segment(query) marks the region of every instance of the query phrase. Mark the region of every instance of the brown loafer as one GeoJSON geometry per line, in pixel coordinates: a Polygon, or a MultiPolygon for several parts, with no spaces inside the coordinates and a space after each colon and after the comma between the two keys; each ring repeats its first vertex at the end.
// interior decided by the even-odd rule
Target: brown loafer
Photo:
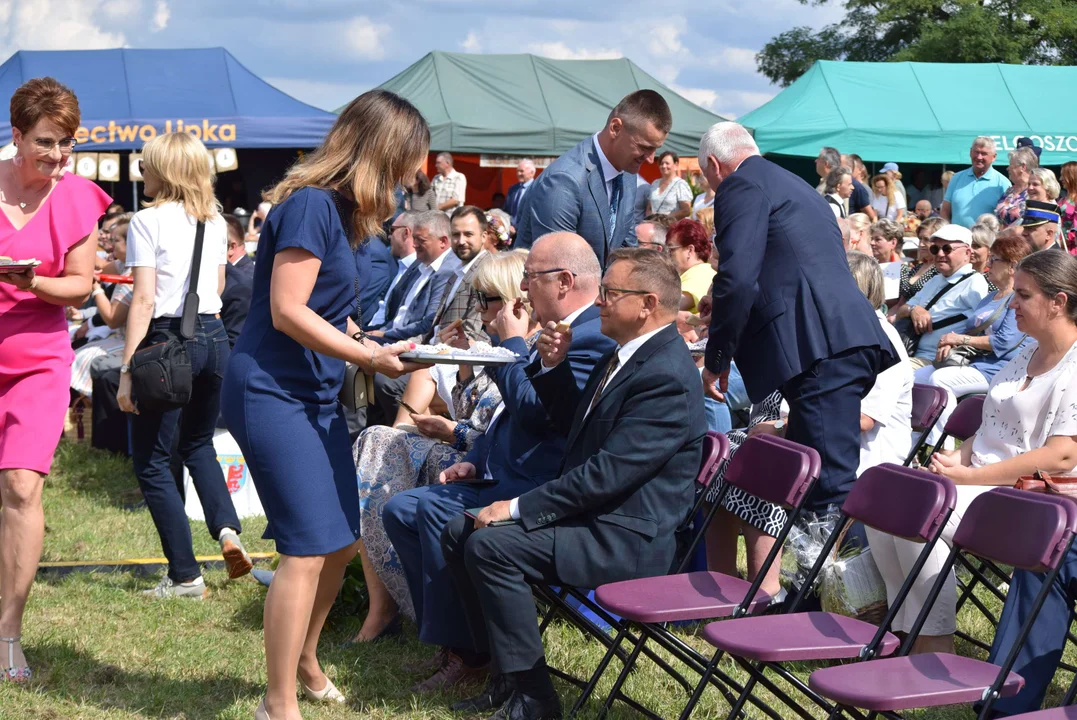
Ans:
{"type": "Polygon", "coordinates": [[[408,673],[426,675],[433,673],[443,667],[446,662],[449,651],[447,647],[442,646],[438,648],[435,654],[431,657],[405,665],[405,669],[408,673]]]}
{"type": "Polygon", "coordinates": [[[219,542],[228,573],[230,579],[236,579],[250,573],[253,565],[250,557],[236,534],[229,532],[221,533],[219,542]]]}
{"type": "Polygon", "coordinates": [[[461,658],[452,652],[448,652],[446,661],[442,667],[428,679],[410,688],[412,693],[425,695],[440,692],[456,687],[484,682],[490,674],[490,663],[478,668],[470,668],[466,666],[461,658]]]}

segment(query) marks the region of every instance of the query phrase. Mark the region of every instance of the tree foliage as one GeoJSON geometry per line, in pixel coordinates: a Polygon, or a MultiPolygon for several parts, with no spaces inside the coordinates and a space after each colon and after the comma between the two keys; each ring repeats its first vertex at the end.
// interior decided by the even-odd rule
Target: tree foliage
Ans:
{"type": "Polygon", "coordinates": [[[808,70],[816,60],[953,62],[985,62],[1054,65],[1077,64],[1077,0],[799,0],[803,4],[821,5],[841,1],[847,14],[841,21],[818,30],[808,27],[796,27],[773,38],[756,57],[759,71],[780,86],[787,86],[808,70]]]}

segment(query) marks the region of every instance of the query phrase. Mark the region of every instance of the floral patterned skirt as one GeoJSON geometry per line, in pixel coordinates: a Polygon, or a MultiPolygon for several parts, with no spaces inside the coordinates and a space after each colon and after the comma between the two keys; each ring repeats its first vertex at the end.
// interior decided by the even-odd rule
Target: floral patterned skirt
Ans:
{"type": "Polygon", "coordinates": [[[398,557],[384,529],[382,514],[385,504],[396,494],[417,487],[435,483],[441,471],[462,459],[464,453],[454,450],[450,445],[423,436],[384,426],[376,426],[363,431],[352,448],[357,470],[357,479],[360,504],[361,536],[369,558],[376,573],[383,582],[403,613],[414,621],[415,615],[405,575],[398,557]]]}

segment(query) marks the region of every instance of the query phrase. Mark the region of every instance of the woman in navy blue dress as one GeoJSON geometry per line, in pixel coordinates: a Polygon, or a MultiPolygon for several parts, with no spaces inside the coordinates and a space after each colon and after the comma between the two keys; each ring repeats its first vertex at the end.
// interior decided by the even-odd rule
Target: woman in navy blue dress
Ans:
{"type": "Polygon", "coordinates": [[[407,101],[385,91],[371,91],[355,99],[341,114],[319,149],[296,164],[264,198],[274,205],[261,230],[250,314],[234,348],[222,391],[222,405],[228,427],[242,450],[269,521],[267,536],[275,540],[281,560],[265,602],[264,622],[268,691],[255,716],[261,720],[293,720],[300,717],[294,685],[297,675],[308,700],[341,702],[345,700],[321,670],[316,653],[320,631],[339,590],[345,568],[356,553],[360,536],[360,510],[347,425],[339,399],[347,359],[366,371],[396,377],[411,369],[396,356],[409,348],[407,342],[383,347],[363,337],[353,320],[357,311],[358,279],[354,253],[360,239],[374,235],[395,209],[394,187],[418,170],[429,149],[429,129],[419,112],[407,101]]]}

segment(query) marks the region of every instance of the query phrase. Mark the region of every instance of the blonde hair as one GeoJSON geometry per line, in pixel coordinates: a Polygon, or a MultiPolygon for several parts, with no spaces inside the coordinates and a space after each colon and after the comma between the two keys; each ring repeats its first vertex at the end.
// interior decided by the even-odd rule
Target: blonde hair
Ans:
{"type": "Polygon", "coordinates": [[[876,174],[871,181],[871,186],[872,190],[879,181],[881,181],[885,184],[888,208],[895,205],[895,186],[892,180],[885,174],[876,174]]]}
{"type": "Polygon", "coordinates": [[[282,181],[263,195],[263,199],[277,205],[301,188],[313,187],[339,191],[352,197],[356,204],[352,219],[351,243],[355,246],[366,237],[383,234],[381,223],[392,215],[396,207],[395,188],[406,177],[411,178],[429,151],[430,134],[428,125],[419,112],[410,102],[388,91],[372,90],[357,97],[344,108],[320,147],[306,156],[290,168],[282,181]]]}
{"type": "Polygon", "coordinates": [[[530,306],[520,286],[523,278],[524,264],[528,254],[527,250],[519,249],[492,254],[483,260],[476,269],[471,284],[474,289],[487,295],[500,297],[507,302],[522,297],[530,313],[530,306]]]}
{"type": "Polygon", "coordinates": [[[696,214],[696,220],[703,225],[709,239],[712,239],[715,231],[714,224],[714,211],[713,207],[709,207],[699,210],[696,214]]]}
{"type": "Polygon", "coordinates": [[[849,268],[859,288],[874,308],[881,308],[885,302],[884,278],[879,264],[873,257],[857,251],[847,251],[846,256],[849,268]]]}
{"type": "Polygon", "coordinates": [[[146,143],[142,151],[142,159],[146,171],[161,181],[161,188],[153,199],[145,203],[143,207],[155,207],[170,202],[180,203],[188,215],[199,221],[206,222],[218,216],[222,209],[214,193],[214,173],[210,163],[208,151],[200,140],[185,132],[173,132],[157,136],[146,143]]]}
{"type": "Polygon", "coordinates": [[[1061,193],[1061,188],[1055,174],[1049,168],[1038,167],[1031,171],[1031,174],[1039,179],[1044,188],[1045,194],[1049,201],[1055,202],[1061,193]]]}
{"type": "Polygon", "coordinates": [[[851,231],[860,232],[867,230],[871,227],[872,222],[869,216],[864,213],[854,213],[849,215],[846,219],[850,227],[851,231]]]}

